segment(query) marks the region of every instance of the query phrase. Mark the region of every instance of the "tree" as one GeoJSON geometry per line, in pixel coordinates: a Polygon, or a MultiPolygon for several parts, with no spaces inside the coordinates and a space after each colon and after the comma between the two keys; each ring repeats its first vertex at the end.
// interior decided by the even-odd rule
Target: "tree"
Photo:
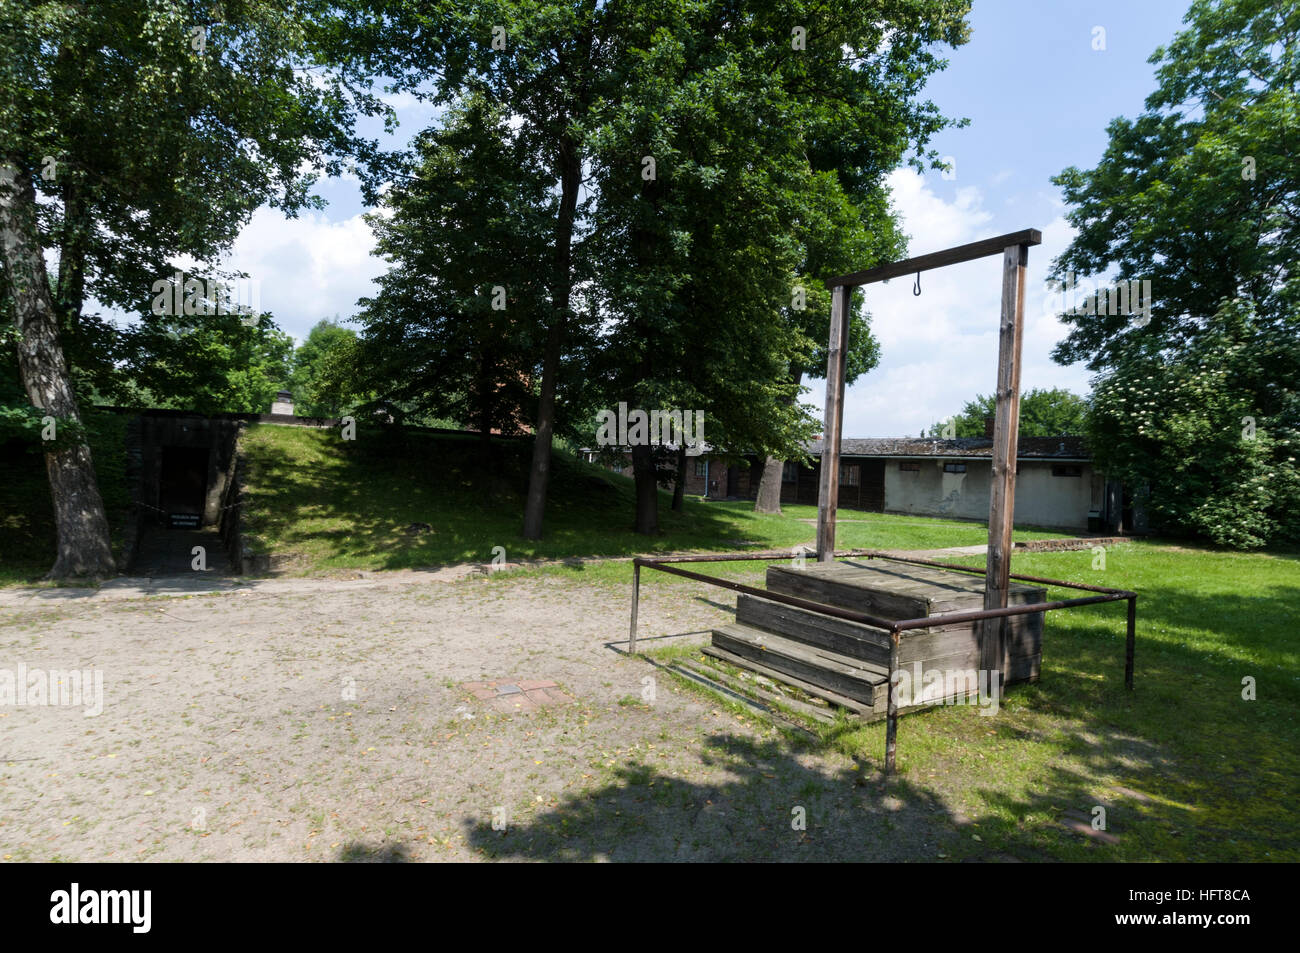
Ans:
{"type": "MultiPolygon", "coordinates": [[[[860,269],[864,262],[894,260],[905,254],[906,244],[879,182],[856,203],[843,192],[837,173],[829,170],[819,173],[804,195],[810,200],[808,212],[799,218],[805,255],[800,274],[796,277],[791,300],[783,310],[785,319],[801,347],[789,366],[788,379],[798,391],[805,378],[825,379],[828,361],[827,347],[830,327],[831,295],[819,279],[860,269]]],[[[879,364],[879,345],[871,330],[869,315],[862,312],[863,293],[855,288],[850,297],[850,322],[845,354],[845,382],[847,386],[879,364]]],[[[779,513],[784,464],[791,454],[767,455],[755,503],[756,512],[779,513]]]]}
{"type": "Polygon", "coordinates": [[[1300,11],[1292,5],[1251,0],[1194,0],[1184,21],[1188,27],[1152,56],[1159,83],[1137,120],[1115,119],[1102,161],[1092,170],[1066,169],[1054,181],[1062,188],[1077,235],[1055,265],[1054,278],[1078,289],[1081,275],[1109,286],[1108,292],[1066,302],[1062,319],[1071,330],[1053,354],[1062,363],[1085,361],[1098,375],[1093,384],[1097,459],[1149,494],[1155,518],[1166,529],[1200,533],[1230,545],[1252,546],[1296,537],[1295,448],[1297,389],[1300,379],[1300,281],[1293,264],[1300,258],[1300,170],[1294,160],[1300,113],[1300,11]],[[1134,290],[1145,294],[1144,307],[1134,308],[1134,290]],[[1243,418],[1250,418],[1253,436],[1247,445],[1243,418]]]}
{"type": "MultiPolygon", "coordinates": [[[[311,203],[305,166],[337,174],[344,156],[374,157],[373,144],[360,143],[350,132],[354,111],[378,112],[378,101],[356,90],[351,66],[327,67],[322,56],[336,41],[337,4],[308,0],[287,4],[250,0],[233,5],[227,19],[205,6],[155,0],[88,4],[33,0],[0,0],[0,222],[6,295],[19,332],[19,365],[30,404],[77,429],[76,365],[106,392],[113,390],[112,325],[81,312],[88,297],[151,317],[146,307],[153,281],[170,272],[172,257],[188,254],[210,270],[255,208],[269,201],[291,212],[311,203]],[[59,265],[52,281],[43,263],[45,248],[58,249],[59,265]]],[[[46,455],[58,531],[58,550],[51,576],[106,575],[113,569],[107,529],[88,446],[50,447],[46,455]]],[[[353,62],[335,47],[342,63],[353,62]]]]}
{"type": "MultiPolygon", "coordinates": [[[[816,427],[806,409],[796,405],[800,378],[817,353],[817,312],[805,319],[792,302],[793,285],[895,250],[899,243],[882,187],[882,176],[947,122],[914,98],[938,62],[928,53],[931,44],[964,40],[964,24],[944,19],[938,4],[888,10],[876,19],[833,2],[803,4],[798,15],[812,39],[806,47],[791,39],[787,9],[764,4],[737,18],[729,4],[653,5],[634,20],[638,31],[618,36],[628,92],[602,111],[592,178],[598,183],[592,245],[600,248],[602,318],[608,322],[612,390],[632,406],[650,408],[693,397],[710,422],[710,444],[776,456],[794,452],[816,427]],[[881,80],[902,75],[908,80],[892,85],[881,80]],[[864,226],[883,224],[872,239],[864,226]]],[[[656,486],[665,471],[649,446],[633,446],[638,532],[655,532],[656,486]]],[[[854,375],[875,361],[874,344],[864,321],[857,321],[854,375]]]]}
{"type": "Polygon", "coordinates": [[[1138,490],[1154,525],[1205,537],[1219,544],[1243,549],[1256,548],[1281,539],[1300,540],[1300,479],[1293,456],[1300,434],[1300,396],[1293,391],[1288,403],[1264,421],[1255,416],[1257,382],[1264,370],[1259,361],[1265,353],[1244,343],[1254,337],[1249,328],[1256,318],[1249,303],[1237,302],[1216,313],[1216,326],[1204,332],[1176,354],[1134,348],[1119,358],[1098,390],[1089,441],[1106,470],[1138,490]]]}
{"type": "Polygon", "coordinates": [[[332,366],[339,358],[339,353],[355,344],[357,337],[356,331],[339,324],[336,320],[323,319],[312,328],[304,342],[294,350],[289,381],[295,400],[295,412],[302,416],[310,416],[332,418],[341,416],[347,408],[344,403],[332,392],[329,384],[332,366]]]}
{"type": "MultiPolygon", "coordinates": [[[[1082,436],[1087,433],[1089,404],[1086,399],[1061,388],[1043,389],[1035,388],[1021,394],[1019,434],[1026,437],[1082,436]]],[[[966,402],[959,414],[934,424],[927,434],[932,437],[983,437],[986,433],[985,420],[995,416],[997,398],[993,395],[978,395],[974,400],[966,402]]]]}
{"type": "MultiPolygon", "coordinates": [[[[801,257],[790,238],[801,206],[790,198],[807,185],[811,154],[821,169],[834,169],[849,193],[876,184],[928,130],[943,125],[932,105],[914,100],[927,75],[942,65],[929,47],[965,40],[964,7],[946,15],[939,0],[861,5],[842,0],[737,7],[731,3],[551,2],[540,0],[487,1],[433,8],[415,2],[373,8],[388,26],[389,72],[415,92],[436,76],[444,103],[475,92],[508,109],[558,200],[551,219],[545,344],[539,349],[536,430],[523,533],[533,539],[541,534],[552,439],[565,414],[623,394],[650,407],[694,402],[709,409],[713,435],[785,452],[810,425],[806,413],[771,397],[798,393],[788,377],[793,338],[776,320],[801,257]],[[606,349],[628,360],[603,360],[587,371],[561,360],[566,352],[606,349]],[[647,155],[672,174],[672,185],[645,176],[647,155]],[[795,22],[816,41],[806,48],[791,39],[795,22]],[[717,300],[725,300],[730,320],[716,320],[717,300]],[[586,321],[595,306],[603,308],[599,324],[586,321]],[[782,236],[765,250],[758,236],[782,236]],[[734,261],[736,251],[759,254],[751,260],[734,261]]],[[[655,489],[662,467],[647,447],[636,455],[638,528],[653,532],[655,489]]]]}
{"type": "Polygon", "coordinates": [[[376,48],[386,47],[387,73],[399,77],[396,86],[421,94],[431,80],[437,82],[436,102],[450,103],[473,94],[511,115],[517,124],[516,137],[543,173],[556,198],[548,229],[548,261],[542,274],[549,298],[542,319],[545,334],[534,376],[538,387],[533,448],[522,533],[528,539],[541,538],[557,418],[558,386],[566,344],[576,337],[574,300],[575,276],[582,263],[574,255],[581,228],[580,191],[588,148],[587,114],[617,78],[616,64],[609,60],[610,38],[621,5],[588,0],[563,5],[537,0],[492,0],[431,8],[427,3],[412,0],[400,4],[376,3],[373,13],[389,30],[376,48]]]}
{"type": "MultiPolygon", "coordinates": [[[[76,436],[82,422],[59,338],[34,216],[36,202],[30,179],[23,177],[13,162],[0,163],[0,240],[16,321],[19,370],[31,405],[45,413],[57,426],[76,436]]],[[[45,456],[59,536],[59,551],[52,576],[107,575],[114,568],[108,526],[101,497],[95,480],[89,444],[83,439],[50,443],[45,456]]]]}
{"type": "Polygon", "coordinates": [[[492,432],[518,433],[532,402],[532,356],[546,338],[550,224],[555,217],[555,201],[547,189],[548,180],[519,136],[510,129],[506,109],[480,96],[472,96],[449,109],[440,126],[420,136],[414,173],[386,194],[383,212],[368,217],[377,237],[376,252],[391,262],[376,296],[364,299],[358,319],[365,327],[354,359],[355,385],[408,411],[469,422],[479,430],[485,451],[492,432]]]}
{"type": "Polygon", "coordinates": [[[120,372],[142,391],[143,401],[151,406],[189,410],[204,413],[266,413],[276,393],[289,383],[293,340],[277,327],[269,315],[259,315],[256,324],[237,314],[170,317],[132,329],[131,359],[120,372]]]}

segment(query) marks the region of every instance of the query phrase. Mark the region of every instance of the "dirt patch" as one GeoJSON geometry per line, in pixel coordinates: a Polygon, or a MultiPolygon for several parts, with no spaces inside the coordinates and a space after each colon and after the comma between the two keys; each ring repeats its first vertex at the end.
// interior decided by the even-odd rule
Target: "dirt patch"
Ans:
{"type": "MultiPolygon", "coordinates": [[[[622,586],[525,577],[384,586],[302,579],[300,587],[250,588],[203,596],[29,599],[6,609],[0,625],[0,669],[82,670],[102,674],[102,713],[87,717],[85,706],[50,704],[0,705],[0,855],[9,860],[460,860],[484,858],[596,860],[929,859],[952,833],[943,803],[900,786],[887,810],[869,769],[833,753],[802,748],[761,721],[735,716],[620,649],[627,632],[627,590],[622,586]],[[462,687],[467,681],[555,689],[571,700],[509,713],[474,702],[462,687]]],[[[642,587],[641,632],[648,645],[705,640],[707,628],[730,617],[690,587],[642,587]]]]}

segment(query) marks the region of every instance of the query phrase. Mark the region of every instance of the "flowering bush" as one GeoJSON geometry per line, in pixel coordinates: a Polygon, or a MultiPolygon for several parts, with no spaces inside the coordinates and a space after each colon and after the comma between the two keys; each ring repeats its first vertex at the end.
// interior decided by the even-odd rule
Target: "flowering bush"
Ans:
{"type": "Polygon", "coordinates": [[[1206,329],[1178,355],[1135,348],[1095,380],[1089,439],[1095,457],[1105,469],[1141,491],[1152,525],[1157,529],[1203,536],[1223,545],[1245,549],[1286,541],[1300,541],[1300,472],[1296,465],[1297,436],[1300,432],[1300,397],[1295,390],[1296,378],[1279,369],[1295,366],[1296,344],[1258,333],[1249,303],[1236,299],[1224,302],[1206,329]]]}

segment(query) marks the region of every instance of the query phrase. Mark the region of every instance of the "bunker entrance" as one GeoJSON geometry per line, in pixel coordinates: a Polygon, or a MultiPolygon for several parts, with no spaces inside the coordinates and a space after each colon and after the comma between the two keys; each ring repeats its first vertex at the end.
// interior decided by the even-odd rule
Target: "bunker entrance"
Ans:
{"type": "Polygon", "coordinates": [[[159,508],[163,511],[165,523],[169,528],[197,528],[202,523],[207,485],[209,451],[207,447],[172,447],[161,447],[161,465],[159,479],[159,508]]]}

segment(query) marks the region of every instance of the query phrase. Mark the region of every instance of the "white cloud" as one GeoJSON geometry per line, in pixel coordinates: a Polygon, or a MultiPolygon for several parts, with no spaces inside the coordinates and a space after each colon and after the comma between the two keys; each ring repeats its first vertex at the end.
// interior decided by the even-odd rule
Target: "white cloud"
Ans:
{"type": "Polygon", "coordinates": [[[375,291],[373,280],[385,271],[386,263],[370,254],[376,242],[372,230],[360,215],[332,222],[324,214],[312,213],[288,220],[276,210],[261,207],[241,234],[227,263],[230,268],[246,271],[251,278],[260,282],[262,308],[272,313],[280,327],[301,340],[318,320],[338,314],[344,320],[356,312],[356,300],[375,291]]]}
{"type": "MultiPolygon", "coordinates": [[[[847,390],[844,436],[914,436],[937,421],[959,411],[966,400],[995,390],[1001,283],[1000,257],[992,257],[926,272],[920,276],[921,296],[912,295],[915,275],[865,287],[866,302],[881,349],[881,364],[847,390]]],[[[928,180],[908,169],[891,174],[890,185],[906,232],[912,237],[909,253],[913,257],[997,234],[993,213],[985,209],[980,188],[962,187],[948,201],[930,189],[928,180]]],[[[1051,361],[1050,350],[1064,336],[1065,328],[1047,309],[1045,278],[1052,259],[1066,248],[1073,232],[1056,205],[1056,218],[1043,228],[1043,243],[1030,249],[1022,362],[1022,389],[1059,386],[1086,395],[1088,374],[1080,368],[1064,368],[1051,361]]],[[[824,381],[817,380],[806,398],[820,409],[824,398],[824,381]]]]}
{"type": "Polygon", "coordinates": [[[889,176],[888,183],[893,196],[893,202],[903,218],[904,229],[912,238],[910,255],[914,256],[975,240],[983,236],[983,228],[993,217],[992,213],[982,208],[982,193],[977,187],[960,187],[956,189],[954,202],[947,202],[930,190],[927,178],[910,169],[897,169],[889,176]]]}

